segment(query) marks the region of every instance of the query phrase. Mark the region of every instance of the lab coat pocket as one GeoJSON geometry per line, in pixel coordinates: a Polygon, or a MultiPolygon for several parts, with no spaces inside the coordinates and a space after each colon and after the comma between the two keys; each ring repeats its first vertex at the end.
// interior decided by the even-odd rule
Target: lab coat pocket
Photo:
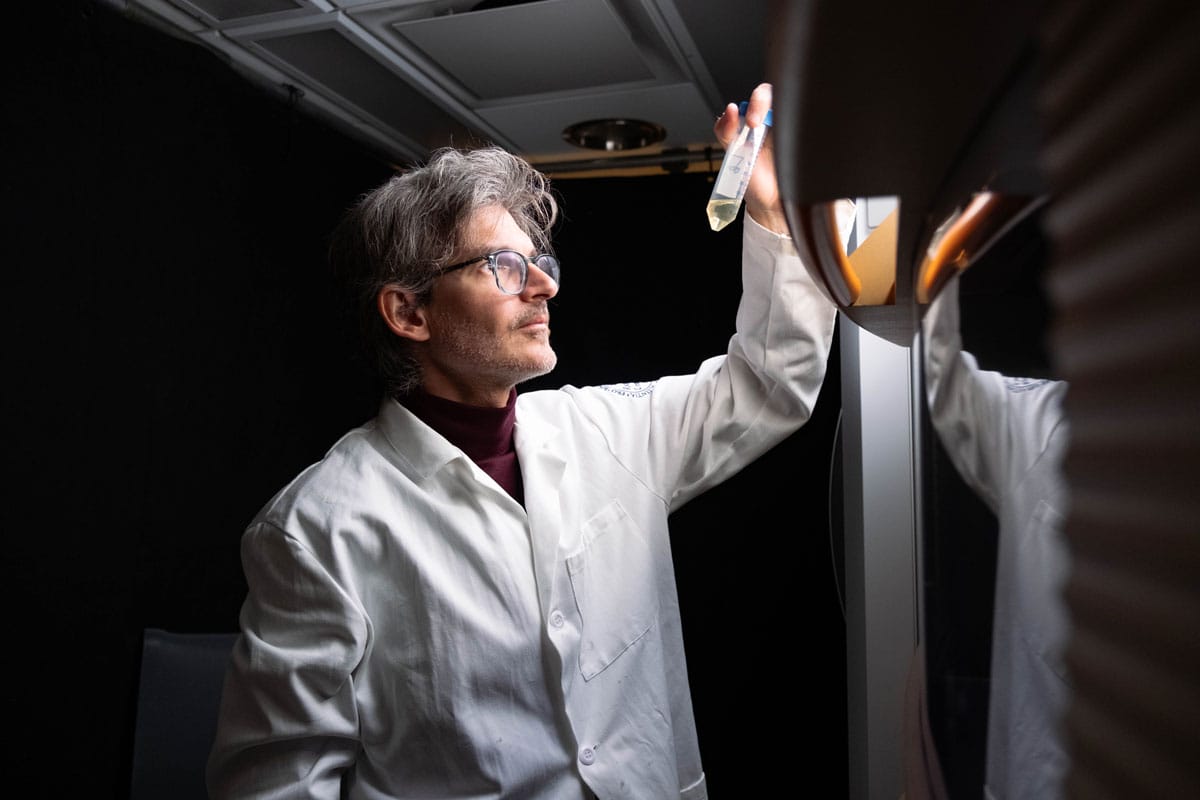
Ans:
{"type": "Polygon", "coordinates": [[[614,500],[583,524],[581,549],[567,558],[566,564],[577,608],[581,617],[580,670],[585,680],[590,680],[604,670],[644,635],[656,621],[659,609],[653,557],[644,535],[619,503],[614,500]]]}

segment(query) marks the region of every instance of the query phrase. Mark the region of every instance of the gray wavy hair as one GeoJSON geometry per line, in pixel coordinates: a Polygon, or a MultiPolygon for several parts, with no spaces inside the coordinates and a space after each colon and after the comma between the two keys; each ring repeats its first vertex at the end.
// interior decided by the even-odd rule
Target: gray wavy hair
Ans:
{"type": "Polygon", "coordinates": [[[442,148],[433,152],[425,165],[398,174],[363,196],[345,214],[331,236],[329,255],[334,273],[348,297],[351,313],[356,317],[364,353],[391,394],[400,395],[421,385],[421,375],[408,340],[394,334],[386,325],[377,308],[377,295],[386,286],[393,283],[416,294],[419,305],[427,302],[440,269],[449,264],[463,242],[468,221],[477,209],[495,205],[503,206],[539,252],[550,252],[550,232],[558,217],[558,205],[550,189],[549,180],[527,162],[496,146],[471,149],[442,148]]]}

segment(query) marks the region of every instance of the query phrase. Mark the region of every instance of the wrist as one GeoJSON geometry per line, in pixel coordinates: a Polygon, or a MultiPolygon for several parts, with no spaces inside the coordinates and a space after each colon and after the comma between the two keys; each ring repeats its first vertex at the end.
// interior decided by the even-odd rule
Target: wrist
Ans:
{"type": "Polygon", "coordinates": [[[782,208],[764,209],[747,206],[746,213],[760,226],[777,234],[790,237],[791,233],[787,220],[782,208]]]}

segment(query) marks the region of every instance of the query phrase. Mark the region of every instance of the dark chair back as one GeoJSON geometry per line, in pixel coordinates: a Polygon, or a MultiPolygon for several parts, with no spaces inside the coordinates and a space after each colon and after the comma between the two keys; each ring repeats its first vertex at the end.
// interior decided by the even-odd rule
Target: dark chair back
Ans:
{"type": "Polygon", "coordinates": [[[213,740],[225,672],[237,633],[176,633],[148,627],[144,632],[133,747],[130,800],[206,800],[205,767],[213,740]]]}

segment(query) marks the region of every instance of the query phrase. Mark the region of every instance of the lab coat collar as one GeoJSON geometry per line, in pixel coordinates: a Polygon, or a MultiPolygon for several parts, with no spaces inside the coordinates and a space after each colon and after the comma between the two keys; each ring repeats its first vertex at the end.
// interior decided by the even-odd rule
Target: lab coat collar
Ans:
{"type": "MultiPolygon", "coordinates": [[[[525,509],[528,520],[539,601],[543,609],[548,608],[551,600],[554,573],[558,559],[559,535],[563,528],[564,510],[561,505],[560,486],[567,467],[567,458],[560,429],[536,415],[522,415],[519,396],[514,437],[525,490],[525,509]]],[[[399,469],[419,480],[426,480],[456,458],[466,459],[465,454],[392,398],[384,398],[376,421],[389,446],[385,454],[399,469]]]]}
{"type": "Polygon", "coordinates": [[[384,454],[400,469],[424,481],[454,459],[466,457],[462,451],[426,424],[392,397],[384,397],[376,422],[390,446],[390,452],[384,454]]]}
{"type": "MultiPolygon", "coordinates": [[[[390,458],[403,470],[426,479],[455,458],[464,457],[464,453],[393,398],[385,397],[381,403],[377,421],[381,431],[391,446],[390,458]]],[[[527,460],[537,458],[543,465],[540,469],[549,469],[555,476],[555,482],[565,467],[566,457],[560,445],[562,438],[557,427],[533,415],[522,415],[518,398],[514,442],[523,471],[527,460]]]]}

